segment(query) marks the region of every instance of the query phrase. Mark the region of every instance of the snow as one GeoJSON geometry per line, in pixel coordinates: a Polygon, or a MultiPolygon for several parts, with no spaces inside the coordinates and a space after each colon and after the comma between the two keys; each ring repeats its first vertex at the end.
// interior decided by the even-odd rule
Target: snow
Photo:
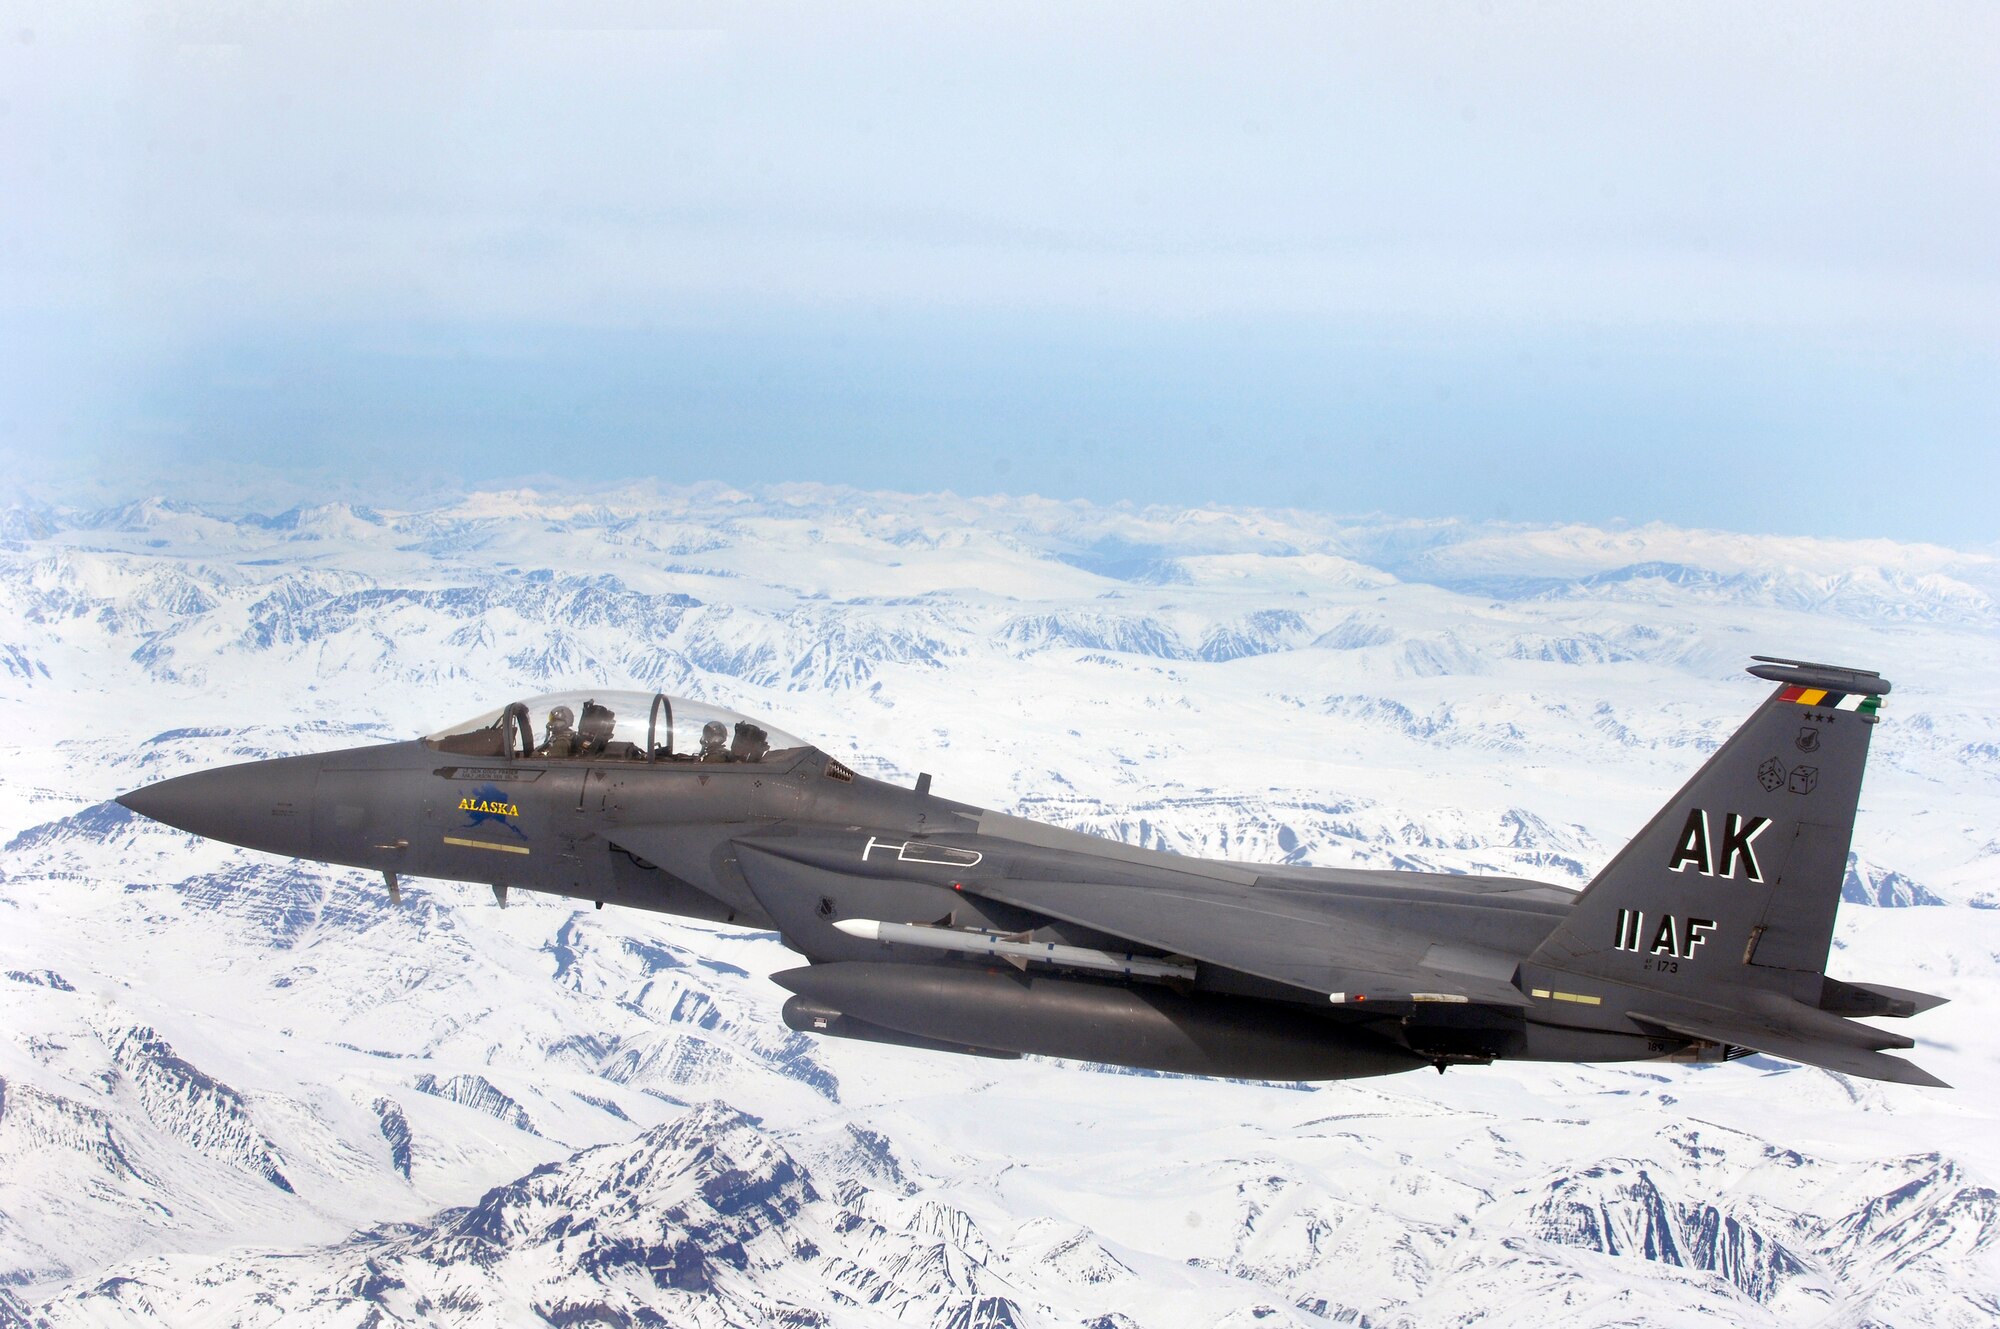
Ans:
{"type": "Polygon", "coordinates": [[[1160,509],[783,486],[764,492],[656,488],[563,501],[530,492],[477,494],[408,513],[324,507],[254,518],[157,500],[110,511],[11,511],[0,531],[0,1324],[269,1323],[939,1324],[1987,1324],[2000,1317],[2000,1083],[1984,1014],[1999,990],[1997,580],[1991,556],[1884,542],[1160,509]],[[1874,1084],[1771,1061],[1607,1068],[1513,1065],[1323,1087],[1204,1082],[1042,1061],[999,1063],[803,1037],[783,1028],[769,974],[797,962],[773,937],[516,895],[503,912],[482,887],[413,881],[395,910],[373,878],[206,844],[128,815],[108,799],[133,785],[217,763],[410,736],[533,692],[582,684],[682,691],[766,717],[886,779],[930,771],[946,796],[1185,852],[1252,860],[1510,873],[1580,886],[1758,702],[1751,652],[1875,667],[1897,682],[1876,737],[1831,971],[1953,998],[1905,1027],[1950,1092],[1874,1084]]]}

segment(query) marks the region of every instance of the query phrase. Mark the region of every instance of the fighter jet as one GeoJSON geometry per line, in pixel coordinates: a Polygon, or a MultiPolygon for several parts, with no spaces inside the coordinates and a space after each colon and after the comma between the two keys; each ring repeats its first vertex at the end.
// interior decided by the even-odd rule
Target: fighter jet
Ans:
{"type": "Polygon", "coordinates": [[[1326,1081],[1493,1062],[1728,1061],[1754,1052],[1863,1077],[1937,1087],[1944,1082],[1888,1052],[1915,1042],[1855,1018],[1915,1016],[1943,998],[1825,974],[1870,737],[1891,684],[1873,672],[1757,656],[1749,672],[1777,688],[1583,891],[1512,878],[1211,861],[1150,850],[940,798],[923,775],[911,789],[862,776],[828,752],[740,714],[687,698],[596,690],[520,700],[418,740],[235,765],[167,780],[122,796],[125,807],[182,830],[264,852],[380,871],[394,899],[407,875],[490,884],[501,905],[515,887],[775,933],[808,963],[776,974],[788,1026],[814,1034],[994,1058],[1029,1054],[1205,1076],[1326,1081]]]}

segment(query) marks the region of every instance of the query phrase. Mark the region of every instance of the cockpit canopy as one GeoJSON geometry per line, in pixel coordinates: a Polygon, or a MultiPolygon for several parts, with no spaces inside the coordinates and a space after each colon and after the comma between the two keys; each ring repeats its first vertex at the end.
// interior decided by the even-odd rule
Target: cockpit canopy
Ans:
{"type": "Polygon", "coordinates": [[[606,761],[676,762],[761,762],[788,750],[808,746],[802,739],[715,704],[657,693],[596,689],[545,694],[513,703],[427,736],[424,742],[451,754],[486,758],[587,759],[606,761]]]}

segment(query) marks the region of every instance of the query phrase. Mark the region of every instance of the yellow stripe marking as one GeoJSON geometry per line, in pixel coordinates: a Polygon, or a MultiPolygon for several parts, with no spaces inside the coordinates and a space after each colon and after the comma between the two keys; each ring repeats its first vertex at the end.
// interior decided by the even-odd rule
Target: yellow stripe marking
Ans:
{"type": "Polygon", "coordinates": [[[1602,997],[1557,991],[1552,994],[1555,1000],[1595,1006],[1602,1003],[1602,997]]]}
{"type": "Polygon", "coordinates": [[[527,846],[516,846],[485,841],[448,836],[444,836],[442,841],[446,844],[462,847],[482,849],[525,855],[531,853],[527,846]]]}
{"type": "Polygon", "coordinates": [[[1810,706],[1816,705],[1828,695],[1825,690],[1817,689],[1806,689],[1798,699],[1798,704],[1810,706]]]}
{"type": "Polygon", "coordinates": [[[1551,990],[1536,988],[1532,990],[1532,997],[1543,999],[1549,999],[1551,996],[1551,990]]]}

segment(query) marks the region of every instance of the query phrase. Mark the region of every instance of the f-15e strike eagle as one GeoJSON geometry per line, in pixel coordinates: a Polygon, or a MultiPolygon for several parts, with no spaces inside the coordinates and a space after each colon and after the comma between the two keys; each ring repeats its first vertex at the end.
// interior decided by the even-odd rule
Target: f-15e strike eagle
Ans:
{"type": "Polygon", "coordinates": [[[777,933],[810,963],[778,973],[787,1025],[811,1033],[1005,1059],[1034,1054],[1209,1076],[1326,1081],[1509,1058],[1537,1061],[1727,1060],[1755,1052],[1868,1078],[1940,1087],[1943,1082],[1885,1051],[1915,1043],[1852,1017],[1914,1016],[1943,998],[1824,974],[1871,732],[1889,682],[1872,672],[1759,657],[1749,672],[1778,688],[1583,891],[1499,877],[1212,862],[1136,847],[972,806],[861,776],[824,751],[735,713],[679,697],[598,691],[523,700],[419,740],[241,764],[153,783],[118,800],[130,809],[183,830],[258,850],[381,871],[394,897],[405,874],[489,883],[501,902],[516,887],[777,933]]]}

